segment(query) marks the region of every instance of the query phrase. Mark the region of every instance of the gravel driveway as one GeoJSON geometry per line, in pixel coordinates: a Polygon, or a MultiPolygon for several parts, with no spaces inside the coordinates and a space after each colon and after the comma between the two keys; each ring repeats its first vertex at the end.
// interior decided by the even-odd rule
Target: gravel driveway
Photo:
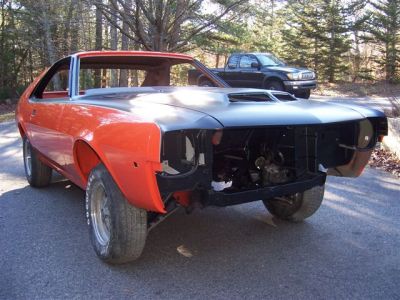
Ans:
{"type": "Polygon", "coordinates": [[[0,131],[0,299],[19,299],[102,298],[123,299],[127,298],[152,299],[239,299],[247,298],[298,299],[400,299],[400,181],[386,172],[369,169],[358,179],[328,178],[324,203],[318,212],[306,222],[293,224],[274,219],[263,207],[261,203],[253,203],[223,209],[209,208],[186,215],[184,211],[179,211],[162,223],[151,232],[143,255],[136,263],[120,266],[109,266],[97,259],[90,245],[84,215],[84,192],[59,176],[54,177],[54,183],[47,189],[34,189],[28,186],[24,176],[21,154],[21,141],[13,123],[1,123],[0,131]]]}

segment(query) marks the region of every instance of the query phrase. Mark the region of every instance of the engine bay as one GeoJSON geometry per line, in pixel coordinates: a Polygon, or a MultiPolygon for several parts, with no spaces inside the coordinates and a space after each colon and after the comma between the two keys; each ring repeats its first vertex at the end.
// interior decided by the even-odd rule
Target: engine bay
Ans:
{"type": "MultiPolygon", "coordinates": [[[[276,126],[244,128],[228,128],[212,130],[184,130],[167,132],[163,137],[161,153],[162,171],[158,177],[160,189],[163,195],[167,195],[174,191],[193,190],[230,193],[230,194],[271,188],[304,181],[321,173],[326,174],[328,170],[334,170],[338,167],[348,165],[352,160],[356,152],[369,150],[375,145],[376,135],[370,125],[364,121],[352,121],[319,125],[304,125],[276,126]]],[[[340,174],[336,176],[351,176],[352,173],[340,174]]]]}
{"type": "Polygon", "coordinates": [[[220,135],[220,138],[213,138],[214,148],[213,181],[213,189],[216,191],[223,190],[232,192],[245,189],[252,189],[286,183],[292,181],[299,175],[295,168],[294,153],[294,140],[293,129],[282,128],[268,130],[260,129],[224,130],[223,134],[216,132],[214,136],[220,135]]]}

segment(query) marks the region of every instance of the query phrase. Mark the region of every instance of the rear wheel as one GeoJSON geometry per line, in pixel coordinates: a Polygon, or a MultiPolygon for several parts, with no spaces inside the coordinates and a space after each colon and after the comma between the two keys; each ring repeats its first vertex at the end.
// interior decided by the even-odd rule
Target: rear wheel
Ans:
{"type": "Polygon", "coordinates": [[[144,209],[137,208],[128,203],[104,165],[100,164],[90,172],[86,193],[86,212],[87,222],[89,226],[89,232],[92,244],[97,255],[104,261],[110,263],[117,264],[129,262],[138,258],[141,254],[145,244],[147,233],[147,213],[144,209]]]}
{"type": "Polygon", "coordinates": [[[272,81],[268,81],[264,84],[264,88],[268,90],[274,90],[283,91],[285,90],[283,85],[282,82],[281,82],[277,80],[270,80],[272,81]]]}
{"type": "Polygon", "coordinates": [[[270,213],[279,218],[285,220],[296,222],[300,222],[314,214],[318,209],[322,202],[324,194],[324,185],[320,186],[316,186],[312,188],[301,193],[297,193],[293,195],[289,196],[265,200],[263,202],[266,207],[270,213]]]}
{"type": "Polygon", "coordinates": [[[52,169],[39,160],[38,156],[36,152],[31,145],[27,137],[23,137],[23,153],[24,167],[27,180],[29,184],[33,187],[44,187],[49,185],[51,181],[52,169]]]}

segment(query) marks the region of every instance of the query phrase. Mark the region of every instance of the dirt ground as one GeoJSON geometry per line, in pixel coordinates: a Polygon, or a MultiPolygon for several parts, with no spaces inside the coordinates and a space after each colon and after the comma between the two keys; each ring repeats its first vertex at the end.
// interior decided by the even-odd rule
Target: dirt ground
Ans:
{"type": "Polygon", "coordinates": [[[347,97],[400,97],[400,84],[390,84],[386,82],[369,82],[361,83],[341,82],[336,83],[319,83],[317,89],[312,92],[312,94],[323,96],[340,97],[340,96],[347,97]]]}
{"type": "Polygon", "coordinates": [[[391,152],[384,149],[375,149],[371,157],[369,162],[369,166],[379,169],[384,170],[400,178],[400,160],[392,153],[391,152]]]}
{"type": "Polygon", "coordinates": [[[13,120],[14,118],[16,104],[6,104],[0,103],[0,122],[9,121],[13,120]]]}

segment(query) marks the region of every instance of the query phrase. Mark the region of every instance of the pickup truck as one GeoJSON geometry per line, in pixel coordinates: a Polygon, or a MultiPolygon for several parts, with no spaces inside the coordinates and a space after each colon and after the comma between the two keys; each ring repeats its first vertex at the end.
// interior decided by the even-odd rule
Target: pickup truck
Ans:
{"type": "MultiPolygon", "coordinates": [[[[309,99],[310,95],[310,90],[316,88],[316,76],[313,71],[305,68],[300,68],[289,66],[270,53],[235,53],[230,56],[226,65],[224,68],[217,68],[210,70],[217,75],[233,87],[240,87],[261,88],[271,90],[277,90],[289,92],[297,97],[309,99]]],[[[190,70],[189,74],[192,84],[203,86],[212,86],[211,81],[194,70],[190,70]]]]}

